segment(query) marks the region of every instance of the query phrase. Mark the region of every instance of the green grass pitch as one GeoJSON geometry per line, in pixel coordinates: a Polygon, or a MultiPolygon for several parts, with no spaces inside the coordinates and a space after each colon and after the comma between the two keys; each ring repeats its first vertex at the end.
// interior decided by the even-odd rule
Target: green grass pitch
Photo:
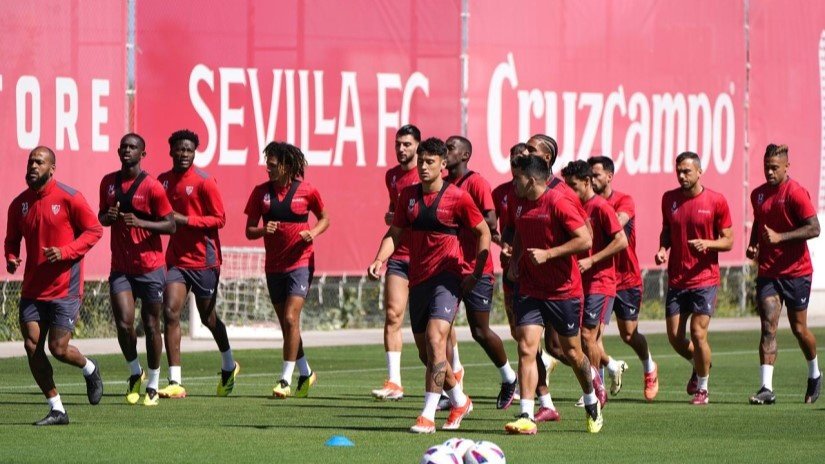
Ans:
{"type": "MultiPolygon", "coordinates": [[[[461,344],[461,358],[467,369],[465,389],[475,402],[475,411],[463,421],[461,430],[418,436],[407,432],[422,407],[423,371],[411,346],[405,346],[402,373],[407,394],[403,401],[382,403],[371,400],[369,390],[379,387],[385,376],[383,347],[369,346],[307,349],[310,362],[320,379],[307,399],[272,400],[268,398],[281,366],[280,349],[239,351],[235,354],[242,367],[234,393],[228,398],[214,398],[219,366],[218,353],[184,353],[184,383],[190,396],[181,400],[164,400],[155,408],[126,405],[124,395],[127,369],[121,356],[98,356],[107,390],[100,406],[88,406],[80,371],[53,361],[56,380],[71,420],[68,427],[36,428],[29,424],[46,414],[48,407],[32,379],[24,358],[0,359],[0,462],[39,462],[296,463],[417,463],[425,449],[454,436],[490,440],[500,445],[510,463],[549,462],[820,462],[825,452],[825,397],[813,405],[802,404],[807,370],[792,334],[785,330],[779,335],[780,354],[773,380],[778,404],[760,407],[747,405],[747,397],[759,388],[758,332],[711,333],[714,365],[710,379],[710,406],[691,406],[684,390],[690,366],[675,355],[663,335],[648,336],[655,361],[659,362],[660,394],[652,405],[642,400],[641,365],[618,339],[607,337],[605,345],[614,357],[628,360],[624,390],[605,407],[605,427],[597,436],[585,433],[584,411],[572,406],[581,394],[570,370],[562,365],[551,377],[551,388],[563,421],[541,424],[535,437],[506,436],[502,428],[518,411],[517,403],[506,412],[494,409],[499,375],[478,346],[469,342],[461,344]],[[324,442],[333,435],[347,435],[356,445],[351,448],[325,447],[324,442]]],[[[825,341],[825,329],[814,330],[821,344],[825,341]]],[[[507,350],[515,360],[515,347],[510,341],[507,350]]],[[[439,427],[447,417],[443,412],[436,417],[439,427]]]]}

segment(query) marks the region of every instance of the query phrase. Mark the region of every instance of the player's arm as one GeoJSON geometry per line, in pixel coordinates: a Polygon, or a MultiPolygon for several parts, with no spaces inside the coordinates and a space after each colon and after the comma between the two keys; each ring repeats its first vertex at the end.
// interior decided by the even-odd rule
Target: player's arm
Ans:
{"type": "Polygon", "coordinates": [[[248,212],[245,233],[246,238],[250,240],[255,240],[264,237],[265,235],[274,233],[277,229],[279,225],[279,221],[267,221],[264,225],[259,225],[261,216],[257,214],[249,214],[248,212]]]}
{"type": "Polygon", "coordinates": [[[48,247],[43,250],[46,257],[50,262],[56,262],[62,260],[73,260],[81,258],[101,239],[103,230],[101,225],[88,204],[79,192],[72,197],[69,212],[70,223],[75,232],[76,237],[72,242],[60,247],[48,247]]]}
{"type": "Polygon", "coordinates": [[[607,259],[612,259],[614,255],[627,248],[628,244],[626,235],[623,229],[621,229],[614,234],[610,243],[600,251],[587,258],[578,260],[579,268],[581,272],[585,272],[594,266],[594,265],[607,259]]]}
{"type": "Polygon", "coordinates": [[[117,221],[120,215],[119,209],[120,205],[118,201],[114,206],[109,206],[107,199],[107,192],[105,189],[105,178],[101,183],[100,188],[98,220],[103,227],[109,227],[117,221]]]}
{"type": "Polygon", "coordinates": [[[7,225],[7,230],[4,242],[4,254],[6,261],[6,268],[8,273],[13,274],[20,265],[22,261],[19,257],[20,253],[20,245],[22,238],[22,232],[19,227],[19,223],[15,220],[13,210],[16,211],[19,206],[16,202],[12,202],[8,210],[7,225]]]}
{"type": "Polygon", "coordinates": [[[477,223],[472,229],[477,241],[477,253],[474,270],[462,283],[462,290],[465,294],[471,291],[483,274],[484,268],[488,259],[491,239],[491,233],[486,219],[477,223]]]}
{"type": "Polygon", "coordinates": [[[523,253],[520,235],[516,229],[513,233],[510,261],[509,266],[507,271],[508,277],[511,281],[517,281],[519,273],[518,265],[523,253]]]}
{"type": "Polygon", "coordinates": [[[589,250],[592,245],[592,237],[586,225],[582,225],[571,232],[571,239],[558,246],[547,249],[530,248],[524,251],[533,264],[540,265],[554,259],[560,258],[580,253],[589,250]]]}
{"type": "Polygon", "coordinates": [[[733,246],[733,231],[731,227],[721,229],[719,238],[713,240],[699,239],[689,240],[688,243],[695,249],[700,252],[704,252],[709,250],[714,251],[730,251],[733,246]]]}
{"type": "Polygon", "coordinates": [[[154,221],[142,219],[139,218],[132,213],[121,214],[121,218],[128,227],[135,227],[142,228],[155,233],[169,235],[174,234],[177,226],[174,217],[174,212],[170,212],[164,216],[158,221],[154,221]]]}
{"type": "Polygon", "coordinates": [[[325,209],[316,214],[317,221],[316,225],[312,228],[308,230],[301,231],[300,234],[305,242],[312,242],[314,238],[321,234],[328,229],[330,222],[328,213],[325,209]]]}
{"type": "Polygon", "coordinates": [[[665,196],[662,200],[661,214],[663,219],[662,224],[662,229],[659,236],[659,248],[654,258],[655,264],[660,265],[666,263],[668,259],[668,251],[671,247],[671,235],[670,224],[668,219],[667,210],[665,206],[665,196]]]}
{"type": "Polygon", "coordinates": [[[211,177],[201,184],[201,190],[202,196],[200,197],[204,204],[206,214],[202,216],[196,216],[192,215],[186,216],[175,212],[175,221],[177,225],[187,225],[194,228],[201,229],[220,229],[224,227],[226,223],[226,216],[224,207],[220,193],[217,187],[217,183],[211,177]]]}
{"type": "Polygon", "coordinates": [[[501,234],[498,230],[498,220],[494,209],[483,211],[484,222],[487,224],[490,235],[490,239],[492,243],[495,243],[501,247],[503,243],[501,234]]]}
{"type": "Polygon", "coordinates": [[[624,228],[631,218],[629,214],[623,211],[619,212],[617,212],[617,219],[620,225],[624,228]]]}
{"type": "Polygon", "coordinates": [[[759,232],[759,223],[755,218],[751,230],[750,236],[749,243],[746,250],[746,258],[753,260],[758,257],[758,252],[759,248],[758,244],[759,232]]]}
{"type": "Polygon", "coordinates": [[[383,237],[376,255],[373,261],[368,268],[368,274],[371,279],[378,279],[380,276],[380,270],[383,265],[392,255],[399,243],[401,234],[403,230],[401,227],[395,225],[391,225],[383,237]]]}
{"type": "Polygon", "coordinates": [[[768,242],[772,244],[777,244],[790,241],[805,241],[820,236],[820,226],[817,215],[813,215],[803,221],[803,225],[800,227],[791,231],[779,233],[768,228],[767,225],[763,226],[762,232],[768,242]]]}
{"type": "Polygon", "coordinates": [[[385,224],[388,226],[392,225],[394,216],[395,207],[392,201],[391,201],[389,205],[389,209],[388,210],[385,214],[384,221],[385,219],[385,224]]]}

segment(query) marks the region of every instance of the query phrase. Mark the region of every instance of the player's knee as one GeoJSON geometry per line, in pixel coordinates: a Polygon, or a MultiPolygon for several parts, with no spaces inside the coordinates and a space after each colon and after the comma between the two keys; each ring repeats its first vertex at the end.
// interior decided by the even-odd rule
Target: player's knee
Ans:
{"type": "Polygon", "coordinates": [[[298,330],[299,326],[299,316],[293,315],[285,315],[282,322],[284,331],[289,331],[298,330]]]}
{"type": "Polygon", "coordinates": [[[174,310],[170,306],[165,306],[163,310],[163,314],[164,320],[166,325],[174,326],[179,325],[180,321],[180,313],[174,310]]]}
{"type": "Polygon", "coordinates": [[[49,341],[49,350],[53,356],[59,360],[65,359],[67,352],[67,345],[57,342],[53,342],[49,341]]]}
{"type": "Polygon", "coordinates": [[[803,324],[793,323],[792,322],[791,327],[792,332],[795,337],[799,338],[807,334],[807,327],[803,324]]]}
{"type": "Polygon", "coordinates": [[[24,348],[28,356],[31,357],[36,352],[37,348],[37,340],[35,340],[30,338],[26,338],[24,341],[24,348]]]}

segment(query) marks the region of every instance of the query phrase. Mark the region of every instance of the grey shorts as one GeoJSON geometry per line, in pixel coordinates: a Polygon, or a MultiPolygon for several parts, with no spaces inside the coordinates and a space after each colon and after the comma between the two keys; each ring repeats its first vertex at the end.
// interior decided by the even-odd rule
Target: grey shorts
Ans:
{"type": "Polygon", "coordinates": [[[81,304],[80,298],[76,297],[67,297],[64,298],[46,301],[22,298],[19,302],[19,318],[21,325],[30,322],[45,322],[50,327],[59,327],[73,333],[78,318],[81,304]]]}
{"type": "Polygon", "coordinates": [[[597,327],[608,319],[612,311],[615,298],[602,294],[591,294],[586,295],[582,320],[582,325],[590,329],[597,327]]]}
{"type": "Polygon", "coordinates": [[[514,309],[517,326],[530,325],[539,325],[556,330],[560,336],[570,337],[578,334],[581,322],[582,310],[582,299],[578,298],[559,300],[543,300],[525,296],[518,296],[516,300],[514,309]]]}
{"type": "Polygon", "coordinates": [[[386,275],[395,275],[403,278],[409,281],[409,262],[393,259],[388,259],[387,264],[386,275]]]}
{"type": "Polygon", "coordinates": [[[495,277],[489,274],[485,274],[479,279],[471,292],[467,295],[463,295],[462,300],[467,311],[478,311],[487,312],[491,311],[494,288],[495,277]]]}
{"type": "MultiPolygon", "coordinates": [[[[613,312],[615,312],[617,319],[627,321],[633,321],[638,320],[641,307],[642,297],[642,287],[634,287],[616,291],[618,292],[613,307],[613,312]]],[[[605,320],[605,324],[609,323],[609,315],[605,320]]]]}
{"type": "Polygon", "coordinates": [[[110,293],[112,296],[127,291],[132,292],[135,299],[140,299],[144,304],[151,303],[162,303],[166,282],[166,269],[162,267],[145,274],[135,275],[127,274],[120,272],[112,272],[109,277],[110,293]]]}
{"type": "Polygon", "coordinates": [[[459,276],[444,272],[410,288],[409,301],[411,326],[413,333],[424,333],[430,319],[440,319],[452,323],[458,310],[461,280],[459,276]]]}
{"type": "Polygon", "coordinates": [[[217,291],[220,273],[220,268],[214,268],[195,270],[172,267],[167,271],[166,281],[167,285],[171,283],[182,283],[186,286],[187,292],[191,290],[197,299],[210,299],[214,297],[217,291]]]}
{"type": "Polygon", "coordinates": [[[302,267],[283,273],[266,273],[266,279],[271,301],[275,304],[283,304],[289,296],[296,296],[306,299],[311,285],[314,269],[309,267],[302,267]]]}
{"type": "Polygon", "coordinates": [[[688,289],[668,288],[666,299],[666,317],[670,317],[679,314],[698,314],[710,316],[714,315],[717,303],[717,286],[709,286],[700,288],[688,289]]]}
{"type": "Polygon", "coordinates": [[[766,278],[760,277],[756,279],[757,297],[760,300],[770,296],[778,295],[780,299],[786,306],[790,310],[802,311],[807,309],[811,291],[812,275],[794,278],[766,278]]]}

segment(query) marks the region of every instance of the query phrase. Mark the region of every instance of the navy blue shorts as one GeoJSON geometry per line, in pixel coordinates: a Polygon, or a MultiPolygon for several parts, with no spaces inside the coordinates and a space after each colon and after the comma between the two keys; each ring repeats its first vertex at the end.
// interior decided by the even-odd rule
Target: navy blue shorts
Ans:
{"type": "Polygon", "coordinates": [[[387,264],[386,275],[395,275],[403,278],[409,281],[409,262],[393,259],[388,259],[387,264]]]}
{"type": "Polygon", "coordinates": [[[514,310],[517,326],[530,325],[540,325],[547,328],[548,326],[557,331],[560,336],[570,337],[578,335],[582,313],[582,299],[578,298],[559,300],[543,300],[525,296],[520,296],[516,298],[514,310]]]}
{"type": "Polygon", "coordinates": [[[702,288],[686,289],[686,290],[670,287],[668,290],[666,298],[666,317],[670,317],[679,314],[698,314],[710,316],[714,315],[717,303],[717,286],[711,286],[702,288]]]}
{"type": "Polygon", "coordinates": [[[22,298],[19,302],[19,318],[21,325],[28,322],[46,322],[49,327],[59,327],[73,333],[80,309],[81,301],[79,297],[67,297],[48,301],[22,298]]]}
{"type": "Polygon", "coordinates": [[[458,310],[461,280],[459,276],[445,272],[432,277],[410,288],[409,301],[411,327],[413,332],[419,334],[425,332],[430,319],[440,319],[452,323],[458,310]]]}
{"type": "MultiPolygon", "coordinates": [[[[616,315],[617,319],[627,321],[634,321],[638,320],[641,307],[642,297],[642,289],[640,286],[619,290],[617,291],[617,295],[613,307],[613,311],[616,315]]],[[[605,320],[605,324],[609,324],[609,315],[605,320]]]]}
{"type": "Polygon", "coordinates": [[[582,325],[590,329],[596,328],[609,317],[609,313],[611,313],[615,298],[604,294],[591,294],[585,296],[585,301],[582,321],[582,325]]]}
{"type": "Polygon", "coordinates": [[[267,273],[266,276],[268,290],[270,294],[270,298],[273,304],[283,304],[289,296],[296,296],[306,299],[313,279],[314,269],[309,267],[301,267],[285,273],[267,273]]]}
{"type": "Polygon", "coordinates": [[[220,268],[214,268],[195,270],[176,267],[172,267],[167,271],[166,281],[167,285],[171,283],[182,283],[186,286],[187,292],[191,291],[197,299],[210,299],[214,297],[217,291],[220,273],[220,268]]]}
{"type": "Polygon", "coordinates": [[[491,311],[494,288],[495,276],[488,274],[484,274],[477,282],[470,294],[462,296],[462,300],[467,311],[478,311],[487,312],[491,311]]]}
{"type": "Polygon", "coordinates": [[[115,295],[127,291],[132,292],[135,299],[140,299],[144,304],[151,303],[162,303],[164,291],[166,283],[166,269],[162,267],[145,274],[135,275],[127,274],[120,272],[112,272],[109,277],[110,294],[115,295]]]}
{"type": "Polygon", "coordinates": [[[807,276],[792,278],[770,278],[758,277],[756,281],[757,297],[760,300],[770,296],[777,295],[789,310],[802,311],[807,309],[811,292],[812,276],[807,276]]]}

